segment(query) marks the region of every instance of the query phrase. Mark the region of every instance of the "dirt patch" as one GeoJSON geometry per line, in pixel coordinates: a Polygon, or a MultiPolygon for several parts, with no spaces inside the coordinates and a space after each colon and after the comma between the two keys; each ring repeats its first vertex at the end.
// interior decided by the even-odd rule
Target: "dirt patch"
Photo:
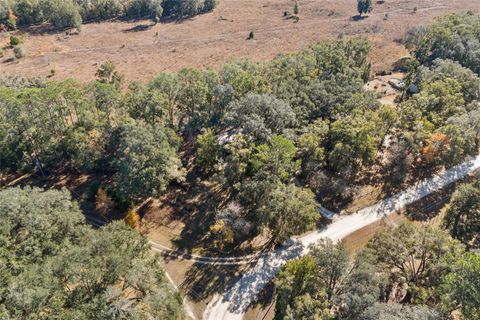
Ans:
{"type": "MultiPolygon", "coordinates": [[[[84,25],[79,35],[69,35],[64,32],[48,33],[33,29],[28,30],[24,47],[28,56],[18,61],[7,62],[13,55],[10,49],[0,63],[1,73],[31,76],[48,76],[53,68],[56,72],[54,78],[74,77],[84,81],[91,80],[100,64],[109,59],[113,61],[129,80],[149,80],[160,71],[173,71],[185,66],[204,67],[215,67],[232,58],[246,57],[261,61],[268,60],[280,53],[296,51],[324,39],[335,39],[341,36],[367,35],[375,46],[371,56],[375,70],[386,70],[400,57],[407,53],[400,41],[406,30],[416,25],[429,23],[436,16],[454,12],[475,11],[480,10],[480,2],[467,0],[428,0],[420,1],[408,0],[388,1],[380,5],[376,4],[374,10],[368,18],[356,21],[352,17],[357,14],[354,1],[348,0],[300,1],[299,23],[283,17],[285,11],[293,12],[293,2],[289,0],[221,0],[219,6],[213,12],[182,21],[163,23],[149,26],[150,21],[93,23],[84,25]],[[251,30],[255,33],[255,40],[245,40],[251,30]]],[[[9,35],[1,34],[0,43],[5,42],[9,35]]]]}

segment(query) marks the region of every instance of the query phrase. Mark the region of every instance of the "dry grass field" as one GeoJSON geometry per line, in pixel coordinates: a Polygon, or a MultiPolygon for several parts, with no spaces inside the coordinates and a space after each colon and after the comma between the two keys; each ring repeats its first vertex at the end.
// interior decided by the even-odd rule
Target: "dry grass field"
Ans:
{"type": "MultiPolygon", "coordinates": [[[[173,71],[185,66],[204,67],[217,67],[229,59],[245,57],[260,61],[270,59],[280,53],[296,51],[322,39],[335,38],[342,34],[346,36],[367,35],[375,45],[372,55],[375,70],[384,69],[407,52],[399,42],[406,30],[415,25],[429,23],[434,17],[454,12],[476,11],[480,10],[480,1],[462,0],[394,0],[387,0],[382,4],[375,4],[374,10],[368,18],[356,21],[352,17],[356,15],[356,0],[300,0],[300,19],[298,23],[283,17],[284,11],[293,12],[293,0],[220,0],[219,7],[212,12],[179,22],[165,22],[154,26],[148,21],[123,22],[119,21],[86,24],[79,35],[69,35],[64,32],[50,33],[38,27],[25,30],[25,48],[28,56],[18,61],[8,61],[13,53],[9,52],[0,61],[0,71],[4,74],[17,74],[31,76],[50,75],[51,69],[55,70],[55,78],[75,77],[85,81],[92,79],[98,66],[106,60],[112,60],[127,79],[147,81],[160,71],[173,71]],[[255,40],[245,40],[251,30],[255,33],[255,40]]],[[[8,34],[1,34],[0,45],[7,43],[8,34]]]]}

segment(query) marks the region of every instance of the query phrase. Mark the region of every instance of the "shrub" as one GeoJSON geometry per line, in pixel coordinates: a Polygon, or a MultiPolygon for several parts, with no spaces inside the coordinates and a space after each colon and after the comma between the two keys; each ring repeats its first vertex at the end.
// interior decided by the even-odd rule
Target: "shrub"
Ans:
{"type": "Polygon", "coordinates": [[[7,19],[6,21],[6,25],[8,28],[13,30],[16,29],[17,25],[17,18],[11,9],[9,10],[8,11],[7,19]]]}
{"type": "Polygon", "coordinates": [[[293,7],[293,12],[295,15],[299,14],[299,6],[298,1],[295,1],[294,8],[293,7]]]}
{"type": "Polygon", "coordinates": [[[26,52],[22,47],[18,46],[17,46],[15,47],[14,48],[14,55],[16,59],[20,59],[26,56],[26,52]]]}
{"type": "Polygon", "coordinates": [[[22,42],[20,38],[17,37],[12,35],[11,37],[10,35],[10,46],[13,47],[18,46],[22,42]]]}
{"type": "Polygon", "coordinates": [[[248,39],[249,40],[254,39],[254,33],[252,30],[249,34],[248,39]]]}

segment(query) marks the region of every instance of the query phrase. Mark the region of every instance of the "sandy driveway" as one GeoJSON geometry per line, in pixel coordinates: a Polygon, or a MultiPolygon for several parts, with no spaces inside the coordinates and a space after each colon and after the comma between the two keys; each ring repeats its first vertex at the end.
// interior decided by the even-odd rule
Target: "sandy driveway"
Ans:
{"type": "Polygon", "coordinates": [[[452,183],[465,177],[480,167],[480,155],[474,159],[466,162],[418,183],[406,190],[392,197],[385,199],[378,203],[362,210],[352,215],[339,217],[334,222],[324,229],[310,233],[298,239],[296,243],[288,247],[283,247],[261,258],[253,268],[247,273],[232,287],[223,294],[214,296],[204,314],[204,320],[241,320],[249,306],[261,291],[275,276],[281,267],[289,260],[299,257],[308,253],[308,246],[315,243],[322,238],[329,238],[335,241],[343,238],[357,230],[375,222],[392,213],[452,183]]]}

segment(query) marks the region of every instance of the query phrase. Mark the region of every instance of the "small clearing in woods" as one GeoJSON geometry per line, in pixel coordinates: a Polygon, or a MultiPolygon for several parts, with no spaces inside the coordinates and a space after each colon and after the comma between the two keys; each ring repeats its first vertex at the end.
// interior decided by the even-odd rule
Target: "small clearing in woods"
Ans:
{"type": "MultiPolygon", "coordinates": [[[[290,0],[220,0],[218,6],[213,12],[177,22],[168,22],[152,25],[150,21],[122,22],[118,21],[84,24],[79,35],[69,35],[64,32],[48,33],[37,27],[26,30],[24,47],[28,57],[9,63],[10,53],[0,60],[1,73],[31,76],[49,76],[54,69],[56,79],[74,77],[84,81],[92,80],[99,66],[106,60],[112,60],[128,80],[148,81],[156,74],[162,71],[173,71],[183,67],[217,67],[231,58],[249,58],[259,61],[269,60],[280,53],[297,51],[323,39],[335,39],[341,36],[365,35],[370,38],[374,46],[371,56],[375,72],[390,68],[391,64],[407,53],[401,42],[404,32],[415,25],[430,23],[434,17],[456,12],[476,11],[480,10],[480,1],[462,0],[426,0],[422,1],[404,0],[386,1],[382,4],[375,4],[374,9],[368,18],[356,21],[351,18],[357,14],[355,0],[300,0],[299,23],[283,17],[285,10],[292,14],[294,1],[290,0]],[[246,40],[251,30],[255,36],[253,40],[246,40]]],[[[9,33],[0,34],[0,45],[8,43],[9,33]]]]}

